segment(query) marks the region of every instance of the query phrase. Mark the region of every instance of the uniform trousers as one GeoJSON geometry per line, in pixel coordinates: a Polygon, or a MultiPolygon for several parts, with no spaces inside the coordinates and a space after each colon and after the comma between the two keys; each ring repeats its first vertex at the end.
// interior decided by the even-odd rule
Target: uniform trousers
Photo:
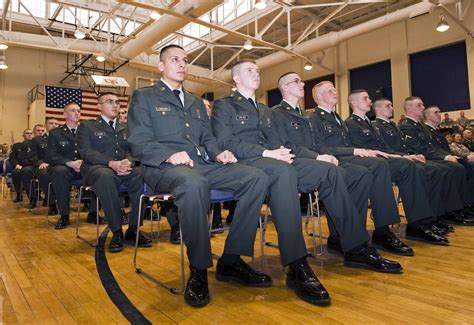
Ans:
{"type": "Polygon", "coordinates": [[[44,169],[35,168],[34,171],[34,176],[38,178],[40,187],[46,198],[46,201],[51,203],[55,202],[54,188],[50,192],[50,196],[49,201],[47,197],[48,193],[48,185],[51,180],[50,177],[50,172],[47,170],[50,168],[44,169]]]}
{"type": "Polygon", "coordinates": [[[146,167],[145,180],[149,183],[154,183],[158,180],[155,191],[160,192],[171,192],[175,198],[174,202],[177,207],[179,220],[181,227],[183,240],[187,248],[187,254],[190,264],[198,269],[205,269],[212,266],[212,260],[207,217],[210,195],[210,189],[232,191],[234,198],[238,202],[234,217],[225,243],[224,254],[253,256],[254,244],[260,213],[261,206],[265,198],[267,187],[267,176],[260,170],[239,164],[229,164],[225,165],[214,163],[195,162],[193,168],[182,165],[174,166],[165,162],[158,168],[146,167]]]}
{"type": "Polygon", "coordinates": [[[12,179],[13,185],[18,196],[23,191],[21,190],[23,186],[23,188],[26,192],[29,197],[29,190],[30,182],[34,175],[34,173],[33,166],[24,166],[20,169],[14,169],[12,173],[12,179]]]}
{"type": "Polygon", "coordinates": [[[141,169],[137,167],[133,168],[130,174],[122,176],[117,175],[113,169],[103,166],[88,166],[87,173],[86,183],[91,186],[93,191],[99,199],[102,208],[105,214],[105,218],[110,229],[113,233],[122,229],[122,222],[121,199],[117,188],[123,183],[126,187],[130,197],[131,211],[129,215],[129,228],[133,229],[137,227],[138,221],[139,200],[143,190],[143,179],[141,173],[141,169]]]}

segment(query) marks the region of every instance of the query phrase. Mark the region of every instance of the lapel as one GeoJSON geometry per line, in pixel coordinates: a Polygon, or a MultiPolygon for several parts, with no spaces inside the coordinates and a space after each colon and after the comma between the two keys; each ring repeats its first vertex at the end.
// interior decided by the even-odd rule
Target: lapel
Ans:
{"type": "MultiPolygon", "coordinates": [[[[240,107],[245,109],[245,110],[251,114],[255,114],[256,110],[250,102],[242,95],[237,91],[236,91],[233,96],[234,102],[235,103],[240,107]]],[[[262,108],[260,104],[257,103],[259,120],[262,118],[262,114],[264,113],[264,109],[262,108]]]]}
{"type": "Polygon", "coordinates": [[[193,106],[194,102],[196,99],[197,98],[188,92],[183,89],[184,95],[184,110],[186,111],[191,107],[193,106]]]}
{"type": "MultiPolygon", "coordinates": [[[[73,140],[71,141],[75,142],[75,137],[71,132],[66,124],[65,123],[62,127],[62,134],[68,139],[73,140]]],[[[77,135],[77,130],[78,124],[76,127],[76,133],[77,135]]]]}
{"type": "Polygon", "coordinates": [[[302,115],[296,110],[288,103],[284,100],[282,100],[280,104],[281,107],[288,113],[293,116],[306,121],[308,120],[306,119],[303,111],[302,110],[302,115]]]}
{"type": "Polygon", "coordinates": [[[126,124],[119,122],[117,118],[117,120],[115,132],[118,133],[122,132],[125,128],[126,130],[126,124]]]}
{"type": "Polygon", "coordinates": [[[103,120],[101,116],[100,116],[96,118],[95,126],[100,129],[106,132],[110,133],[114,133],[114,131],[110,126],[105,120],[103,120]]]}
{"type": "MultiPolygon", "coordinates": [[[[160,100],[166,103],[172,104],[173,106],[178,107],[181,109],[183,107],[170,88],[167,86],[160,80],[154,87],[155,91],[159,96],[160,100]]],[[[185,104],[187,103],[186,96],[186,91],[185,94],[185,104]]],[[[191,96],[188,94],[189,97],[193,97],[191,96]]]]}

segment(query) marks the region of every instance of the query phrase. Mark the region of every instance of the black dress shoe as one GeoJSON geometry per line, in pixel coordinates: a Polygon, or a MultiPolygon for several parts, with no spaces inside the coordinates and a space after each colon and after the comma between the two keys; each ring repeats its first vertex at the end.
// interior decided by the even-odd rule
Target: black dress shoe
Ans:
{"type": "Polygon", "coordinates": [[[99,216],[98,217],[96,212],[89,212],[87,216],[87,223],[94,224],[98,223],[97,222],[97,216],[99,219],[99,224],[101,225],[106,224],[106,222],[104,218],[99,216]]]}
{"type": "Polygon", "coordinates": [[[465,215],[461,213],[452,212],[444,215],[443,214],[442,219],[448,223],[463,226],[474,226],[474,220],[468,219],[465,215]]]}
{"type": "Polygon", "coordinates": [[[368,268],[378,272],[387,273],[400,273],[403,269],[401,265],[397,262],[386,259],[379,255],[375,248],[369,246],[365,246],[359,249],[354,249],[350,251],[345,253],[344,258],[344,265],[349,267],[358,268],[368,268]]]}
{"type": "Polygon", "coordinates": [[[255,287],[268,287],[272,286],[273,282],[271,278],[267,275],[263,273],[258,272],[254,270],[240,258],[231,265],[225,265],[219,261],[217,262],[216,273],[216,279],[223,282],[231,282],[235,281],[246,286],[255,287]]]}
{"type": "Polygon", "coordinates": [[[414,253],[411,247],[402,242],[396,235],[390,232],[388,232],[380,236],[372,236],[372,244],[378,248],[382,249],[389,252],[393,254],[404,256],[414,256],[414,253]]]}
{"type": "Polygon", "coordinates": [[[296,295],[301,299],[312,304],[319,305],[329,305],[331,301],[328,291],[322,285],[305,259],[302,262],[290,267],[287,274],[286,283],[287,287],[295,291],[296,295]]]}
{"type": "Polygon", "coordinates": [[[179,224],[177,224],[173,226],[172,225],[170,235],[170,240],[169,238],[170,243],[175,244],[180,244],[180,231],[179,224]]]}
{"type": "Polygon", "coordinates": [[[147,206],[144,211],[143,214],[143,218],[146,220],[152,220],[159,221],[159,217],[161,217],[161,214],[159,214],[152,209],[148,206],[147,206]]]}
{"type": "Polygon", "coordinates": [[[123,250],[123,234],[121,230],[119,231],[113,234],[113,235],[108,247],[108,251],[112,253],[114,253],[119,252],[123,250]]]}
{"type": "Polygon", "coordinates": [[[333,236],[329,236],[327,240],[327,251],[333,254],[341,256],[344,256],[340,242],[339,238],[333,236]]]}
{"type": "Polygon", "coordinates": [[[54,228],[57,230],[63,229],[67,227],[70,224],[69,215],[63,215],[65,216],[61,216],[58,221],[54,228]]]}
{"type": "Polygon", "coordinates": [[[417,228],[407,227],[406,232],[406,238],[411,240],[415,240],[435,245],[448,245],[449,241],[444,237],[438,235],[434,233],[429,225],[423,225],[417,228]]]}
{"type": "Polygon", "coordinates": [[[454,232],[455,230],[453,226],[449,224],[442,220],[437,220],[434,224],[435,226],[441,229],[445,229],[448,233],[454,232]]]}
{"type": "Polygon", "coordinates": [[[13,202],[16,203],[22,202],[23,200],[23,198],[21,194],[17,194],[16,197],[13,202]]]}
{"type": "Polygon", "coordinates": [[[207,274],[207,270],[199,270],[190,265],[190,275],[187,282],[184,294],[184,299],[187,304],[193,307],[202,307],[209,303],[210,297],[208,287],[207,274]]]}
{"type": "Polygon", "coordinates": [[[30,210],[36,208],[37,204],[36,205],[36,201],[35,199],[31,199],[29,202],[28,206],[28,210],[29,208],[30,210]]]}
{"type": "MultiPolygon", "coordinates": [[[[126,243],[135,246],[136,240],[136,230],[134,229],[129,228],[125,233],[125,234],[124,238],[126,243]]],[[[151,247],[152,245],[152,240],[144,235],[140,231],[138,241],[138,247],[151,247]]]]}
{"type": "Polygon", "coordinates": [[[446,229],[444,228],[440,228],[434,223],[432,223],[428,225],[433,233],[439,236],[446,237],[449,233],[450,232],[446,229]]]}
{"type": "Polygon", "coordinates": [[[48,208],[48,213],[47,211],[48,216],[51,215],[57,215],[58,213],[58,211],[56,205],[53,205],[48,208]]]}

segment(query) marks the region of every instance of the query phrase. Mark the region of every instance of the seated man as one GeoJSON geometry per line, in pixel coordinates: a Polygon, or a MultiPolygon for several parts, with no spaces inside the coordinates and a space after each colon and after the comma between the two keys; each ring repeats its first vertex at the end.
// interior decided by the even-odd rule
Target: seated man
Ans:
{"type": "MultiPolygon", "coordinates": [[[[49,164],[49,172],[52,185],[56,198],[57,207],[59,211],[60,217],[55,227],[57,230],[65,228],[70,224],[69,216],[70,208],[70,189],[72,181],[81,179],[80,171],[80,167],[82,163],[77,147],[76,136],[77,127],[80,119],[80,108],[78,104],[72,102],[64,106],[65,124],[50,131],[46,153],[45,162],[49,164]]],[[[90,204],[87,220],[90,223],[96,223],[97,214],[96,209],[96,204],[90,204]]],[[[106,222],[101,218],[98,223],[103,224],[106,222]]]]}
{"type": "MultiPolygon", "coordinates": [[[[446,245],[449,241],[440,235],[445,233],[434,224],[436,220],[432,217],[436,216],[428,200],[428,195],[432,189],[432,185],[443,183],[443,175],[437,172],[438,167],[430,165],[419,165],[412,161],[418,159],[418,157],[403,154],[392,150],[388,147],[383,139],[365,115],[370,111],[372,103],[366,91],[362,89],[352,91],[348,98],[349,104],[353,111],[352,115],[345,120],[349,131],[349,137],[351,141],[355,146],[368,149],[379,150],[391,154],[387,159],[389,166],[392,181],[398,186],[408,223],[406,231],[406,238],[414,240],[419,240],[427,243],[439,245],[446,245]],[[433,169],[430,173],[433,179],[431,184],[428,183],[427,177],[427,173],[423,167],[429,169],[433,169]]],[[[442,187],[438,186],[435,193],[431,193],[436,200],[440,200],[442,187]]]]}
{"type": "MultiPolygon", "coordinates": [[[[23,137],[24,141],[16,143],[13,145],[9,160],[14,169],[12,175],[13,186],[14,186],[16,193],[15,203],[22,201],[22,189],[26,191],[27,195],[29,195],[30,182],[34,175],[33,168],[37,158],[34,150],[32,150],[33,144],[31,141],[33,137],[33,131],[29,129],[25,129],[23,132],[23,137]]],[[[34,208],[36,205],[36,197],[33,196],[29,200],[28,208],[34,208]]]]}
{"type": "Polygon", "coordinates": [[[389,225],[399,223],[400,219],[398,211],[398,205],[394,197],[389,164],[386,159],[389,155],[381,151],[362,148],[353,145],[350,141],[346,124],[334,110],[338,100],[337,91],[332,82],[324,81],[315,85],[312,90],[313,98],[318,106],[309,118],[314,130],[314,147],[319,151],[321,147],[326,147],[343,163],[349,163],[365,167],[372,173],[373,180],[369,195],[372,209],[375,229],[372,235],[372,243],[395,254],[413,255],[412,249],[402,241],[389,229],[389,225]]]}
{"type": "Polygon", "coordinates": [[[402,270],[400,264],[383,258],[371,247],[367,245],[369,237],[365,229],[365,217],[359,215],[355,206],[352,202],[342,175],[335,165],[317,159],[326,158],[301,147],[293,153],[290,148],[286,148],[275,129],[273,114],[270,108],[255,102],[255,93],[260,84],[260,70],[253,60],[238,61],[232,68],[232,76],[237,89],[234,95],[216,100],[211,118],[213,130],[222,148],[233,151],[241,163],[262,170],[269,178],[269,203],[276,226],[282,264],[289,267],[286,282],[288,287],[294,290],[298,297],[313,304],[327,304],[330,300],[329,294],[316,277],[306,260],[307,252],[301,229],[301,217],[298,196],[298,190],[306,193],[317,189],[329,212],[330,220],[339,236],[346,266],[357,267],[366,267],[380,272],[397,273],[402,270]]]}
{"type": "Polygon", "coordinates": [[[48,134],[45,132],[50,132],[52,129],[57,127],[58,123],[55,118],[46,118],[46,127],[40,124],[35,125],[33,131],[35,138],[32,140],[34,145],[33,147],[35,151],[36,155],[38,159],[35,165],[34,171],[34,175],[38,178],[40,187],[44,194],[44,206],[49,202],[50,206],[48,208],[48,215],[53,215],[57,214],[57,210],[55,202],[54,191],[51,191],[49,201],[47,197],[48,191],[48,185],[50,181],[50,177],[48,169],[49,164],[45,162],[47,152],[47,148],[48,134]]]}
{"type": "MultiPolygon", "coordinates": [[[[94,120],[89,120],[81,123],[78,129],[77,140],[80,155],[83,161],[80,170],[85,184],[92,186],[93,191],[98,197],[105,214],[106,221],[113,235],[108,247],[109,252],[118,252],[123,250],[123,242],[135,245],[138,222],[139,199],[143,189],[143,180],[140,169],[134,166],[129,150],[129,146],[127,142],[127,127],[117,119],[120,105],[117,95],[108,91],[99,95],[97,106],[102,115],[94,120]],[[118,189],[119,184],[125,184],[130,197],[131,209],[129,217],[129,226],[124,236],[122,230],[122,217],[121,204],[118,189]]],[[[152,241],[140,233],[138,243],[139,247],[152,247],[152,241]]]]}
{"type": "Polygon", "coordinates": [[[207,212],[209,203],[210,189],[233,191],[234,199],[238,201],[235,217],[227,237],[223,254],[219,260],[216,273],[218,279],[224,281],[237,281],[249,286],[266,287],[272,284],[271,277],[255,271],[240,258],[241,255],[253,256],[254,244],[260,209],[266,195],[267,176],[259,170],[238,164],[233,154],[226,150],[220,150],[213,135],[202,100],[184,90],[182,84],[186,77],[188,60],[185,52],[179,45],[169,45],[161,49],[158,66],[163,78],[153,86],[136,90],[133,94],[128,117],[129,136],[128,141],[143,167],[143,174],[146,182],[157,192],[171,192],[175,199],[184,242],[187,247],[187,253],[191,272],[186,287],[184,295],[185,302],[194,307],[206,305],[210,300],[207,277],[207,268],[212,267],[212,259],[207,220],[207,212]]]}
{"type": "Polygon", "coordinates": [[[449,145],[450,151],[455,155],[463,158],[469,160],[467,161],[473,162],[474,160],[474,153],[465,146],[462,142],[463,138],[461,133],[455,133],[453,136],[453,140],[449,145]]]}
{"type": "Polygon", "coordinates": [[[439,140],[435,137],[435,132],[432,133],[429,128],[435,131],[441,118],[439,112],[439,108],[432,107],[426,110],[420,97],[413,96],[405,99],[404,107],[407,118],[400,126],[400,130],[404,136],[407,147],[418,154],[422,154],[427,159],[443,165],[447,167],[452,171],[453,193],[456,191],[457,195],[453,196],[450,202],[452,205],[450,211],[456,208],[454,212],[443,216],[444,220],[451,223],[462,225],[474,225],[474,220],[472,219],[473,211],[472,206],[474,202],[473,182],[473,178],[469,176],[469,184],[468,177],[471,171],[469,166],[463,167],[459,158],[450,154],[448,145],[448,150],[446,150],[445,139],[441,133],[439,140]],[[423,116],[432,126],[423,125],[419,121],[423,116]]]}
{"type": "Polygon", "coordinates": [[[469,129],[465,129],[462,133],[463,138],[462,143],[464,145],[471,151],[474,152],[474,142],[472,139],[472,130],[468,128],[469,129]]]}

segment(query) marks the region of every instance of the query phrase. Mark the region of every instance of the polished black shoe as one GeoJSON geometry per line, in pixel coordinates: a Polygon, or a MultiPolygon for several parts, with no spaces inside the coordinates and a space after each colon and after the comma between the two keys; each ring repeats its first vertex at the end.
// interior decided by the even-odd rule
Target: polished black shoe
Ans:
{"type": "Polygon", "coordinates": [[[359,249],[354,249],[350,251],[345,253],[344,258],[344,265],[349,267],[358,268],[366,268],[371,269],[378,272],[387,273],[401,273],[403,269],[401,265],[397,262],[384,258],[377,252],[375,248],[369,246],[365,246],[359,249]]]}
{"type": "Polygon", "coordinates": [[[121,209],[122,217],[122,225],[130,223],[129,222],[129,213],[126,213],[124,209],[121,209]]]}
{"type": "Polygon", "coordinates": [[[16,197],[13,202],[16,203],[22,202],[23,200],[23,198],[21,194],[17,194],[16,197]]]}
{"type": "Polygon", "coordinates": [[[199,270],[190,265],[190,275],[187,282],[184,294],[184,299],[187,304],[193,307],[202,307],[209,303],[210,297],[208,287],[207,274],[207,270],[199,270]]]}
{"type": "Polygon", "coordinates": [[[445,237],[438,235],[434,233],[429,225],[423,225],[416,228],[407,227],[406,232],[406,237],[407,239],[419,241],[435,245],[448,245],[449,241],[445,237]]]}
{"type": "Polygon", "coordinates": [[[451,213],[443,215],[442,218],[445,222],[452,224],[463,226],[474,226],[474,220],[472,220],[461,213],[451,212],[451,213]]]}
{"type": "Polygon", "coordinates": [[[120,232],[113,233],[113,235],[108,247],[108,251],[112,253],[114,253],[119,252],[123,250],[123,235],[122,231],[118,231],[120,232]]]}
{"type": "Polygon", "coordinates": [[[246,263],[240,258],[231,265],[225,265],[219,261],[217,262],[216,273],[216,279],[223,282],[237,282],[246,286],[255,287],[268,287],[272,286],[273,282],[271,278],[267,275],[263,273],[258,272],[254,270],[246,263]]]}
{"type": "Polygon", "coordinates": [[[98,223],[97,222],[97,216],[99,219],[99,224],[101,225],[106,224],[106,222],[104,218],[100,216],[99,215],[98,217],[96,212],[89,212],[87,216],[87,223],[94,224],[98,223]]]}
{"type": "Polygon", "coordinates": [[[180,244],[180,231],[179,224],[177,224],[173,226],[172,225],[170,235],[170,240],[169,238],[170,243],[175,244],[180,244]]]}
{"type": "MultiPolygon", "coordinates": [[[[146,207],[143,213],[143,218],[146,220],[152,220],[156,221],[160,219],[157,218],[161,218],[161,214],[159,214],[152,209],[148,206],[149,207],[146,207]]],[[[166,217],[165,215],[164,217],[166,217]]]]}
{"type": "Polygon", "coordinates": [[[58,213],[58,211],[56,205],[51,205],[48,209],[48,210],[47,214],[50,215],[57,215],[58,213]]]}
{"type": "MultiPolygon", "coordinates": [[[[125,234],[124,239],[126,243],[131,245],[134,246],[136,242],[136,230],[130,228],[126,230],[125,234]]],[[[151,247],[152,245],[152,240],[140,232],[139,234],[138,243],[138,247],[151,247]]]]}
{"type": "Polygon", "coordinates": [[[432,223],[428,225],[433,233],[439,236],[446,237],[449,233],[448,229],[440,228],[434,223],[432,223]]]}
{"type": "Polygon", "coordinates": [[[54,228],[57,230],[63,229],[67,227],[70,224],[69,215],[65,215],[60,217],[54,228]]]}
{"type": "Polygon", "coordinates": [[[340,242],[340,241],[337,237],[331,236],[329,236],[327,240],[327,251],[330,253],[341,256],[344,256],[340,242]]]}
{"type": "Polygon", "coordinates": [[[470,216],[474,216],[474,207],[470,206],[466,206],[465,208],[464,206],[463,212],[470,216]]]}
{"type": "Polygon", "coordinates": [[[441,229],[445,229],[448,233],[454,232],[455,230],[455,228],[451,225],[441,220],[437,220],[434,224],[435,226],[441,229]]]}
{"type": "Polygon", "coordinates": [[[389,232],[379,236],[372,236],[372,244],[376,247],[384,250],[393,254],[404,256],[414,256],[413,249],[404,243],[391,232],[389,232]]]}
{"type": "Polygon", "coordinates": [[[290,267],[287,274],[286,283],[287,287],[295,291],[296,295],[301,299],[312,304],[319,305],[329,305],[331,301],[328,291],[324,287],[317,278],[313,271],[305,259],[296,265],[290,267]]]}

